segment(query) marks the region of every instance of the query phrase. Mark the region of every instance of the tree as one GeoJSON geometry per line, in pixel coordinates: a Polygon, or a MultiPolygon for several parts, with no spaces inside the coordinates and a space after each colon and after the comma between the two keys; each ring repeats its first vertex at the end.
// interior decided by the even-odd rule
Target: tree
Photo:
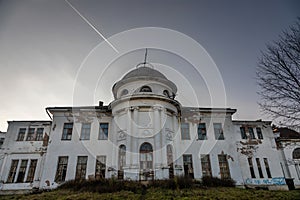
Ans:
{"type": "Polygon", "coordinates": [[[278,125],[283,126],[287,126],[293,129],[300,130],[300,18],[298,18],[297,23],[289,28],[289,30],[284,31],[279,40],[268,45],[266,51],[262,53],[257,70],[257,78],[260,89],[258,93],[261,98],[259,105],[264,112],[273,118],[278,125]]]}

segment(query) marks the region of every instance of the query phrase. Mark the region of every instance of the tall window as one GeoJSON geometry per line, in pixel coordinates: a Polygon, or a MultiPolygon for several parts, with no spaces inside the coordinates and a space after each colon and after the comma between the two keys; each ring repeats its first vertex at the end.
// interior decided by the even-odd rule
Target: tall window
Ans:
{"type": "Polygon", "coordinates": [[[245,127],[240,127],[241,137],[243,139],[247,139],[246,130],[245,132],[245,127]]]}
{"type": "Polygon", "coordinates": [[[118,175],[118,179],[123,179],[124,175],[124,171],[123,167],[125,167],[126,163],[126,146],[124,145],[120,145],[119,150],[119,166],[118,175]]]}
{"type": "Polygon", "coordinates": [[[230,174],[229,163],[228,165],[227,155],[221,154],[218,155],[219,165],[220,169],[221,179],[227,179],[231,178],[230,174]]]}
{"type": "Polygon", "coordinates": [[[257,127],[256,130],[258,139],[263,139],[262,131],[261,128],[257,127]]]}
{"type": "Polygon", "coordinates": [[[86,172],[87,164],[88,156],[78,156],[77,161],[76,171],[75,178],[77,180],[81,179],[85,179],[86,177],[86,172]]]}
{"type": "Polygon", "coordinates": [[[225,139],[224,136],[222,125],[221,123],[215,123],[213,124],[214,128],[215,138],[217,140],[223,140],[225,139]]]}
{"type": "Polygon", "coordinates": [[[254,132],[252,127],[248,127],[249,135],[251,139],[255,139],[255,137],[254,132]]]}
{"type": "Polygon", "coordinates": [[[189,125],[188,123],[181,123],[181,139],[184,140],[190,140],[189,125]]]}
{"type": "Polygon", "coordinates": [[[38,141],[43,141],[43,136],[44,128],[37,128],[36,136],[35,140],[38,141]]]}
{"type": "Polygon", "coordinates": [[[63,140],[71,140],[72,136],[73,127],[73,123],[65,123],[63,128],[62,139],[63,140]]]}
{"type": "Polygon", "coordinates": [[[198,139],[201,140],[206,140],[207,139],[206,128],[206,124],[204,123],[199,123],[198,126],[198,139]]]}
{"type": "Polygon", "coordinates": [[[264,178],[262,170],[261,165],[259,158],[256,158],[256,161],[259,173],[260,178],[264,178]]]}
{"type": "Polygon", "coordinates": [[[95,173],[95,177],[96,179],[105,178],[106,166],[106,156],[97,156],[96,161],[95,173]]]}
{"type": "Polygon", "coordinates": [[[267,158],[262,159],[264,160],[264,162],[267,174],[268,178],[272,178],[270,169],[269,164],[267,158]]]}
{"type": "Polygon", "coordinates": [[[27,128],[20,128],[19,131],[17,139],[17,141],[23,141],[25,137],[26,129],[27,128]]]}
{"type": "Polygon", "coordinates": [[[12,160],[12,161],[8,177],[7,182],[8,183],[13,183],[16,175],[18,165],[19,161],[20,160],[12,160]]]}
{"type": "Polygon", "coordinates": [[[253,165],[252,158],[249,157],[248,160],[249,167],[251,176],[251,178],[256,178],[253,165]]]}
{"type": "Polygon", "coordinates": [[[101,140],[107,140],[108,138],[108,132],[109,124],[107,123],[100,123],[99,132],[99,134],[98,139],[101,140]]]}
{"type": "Polygon", "coordinates": [[[89,140],[90,138],[91,123],[82,123],[81,132],[81,134],[80,139],[83,140],[89,140]]]}
{"type": "Polygon", "coordinates": [[[184,172],[185,176],[190,178],[194,178],[193,163],[192,159],[192,155],[183,155],[183,160],[184,172]]]}
{"type": "Polygon", "coordinates": [[[24,182],[25,175],[27,167],[28,160],[21,160],[21,164],[19,170],[17,179],[17,183],[21,183],[24,182]]]}
{"type": "Polygon", "coordinates": [[[293,151],[292,155],[293,159],[300,159],[300,148],[297,148],[293,151]]]}
{"type": "Polygon", "coordinates": [[[141,175],[141,180],[145,180],[152,179],[153,177],[153,149],[151,144],[147,143],[143,143],[140,148],[140,167],[141,171],[142,171],[140,175],[141,175]]]}
{"type": "Polygon", "coordinates": [[[62,156],[58,157],[58,162],[57,169],[55,177],[55,182],[57,182],[57,183],[65,181],[67,170],[68,160],[68,156],[62,156]]]}
{"type": "Polygon", "coordinates": [[[300,164],[295,163],[295,167],[297,175],[298,175],[298,179],[300,180],[300,164]]]}
{"type": "Polygon", "coordinates": [[[37,159],[33,159],[35,160],[31,160],[30,163],[30,164],[27,177],[26,182],[33,182],[36,168],[37,164],[37,159]]]}
{"type": "Polygon", "coordinates": [[[29,127],[27,136],[26,140],[29,141],[33,141],[34,140],[34,136],[35,128],[30,128],[29,127]]]}
{"type": "Polygon", "coordinates": [[[167,145],[167,162],[169,169],[169,178],[174,178],[174,174],[173,159],[173,152],[172,147],[169,143],[169,145],[167,145]]]}
{"type": "Polygon", "coordinates": [[[202,175],[203,177],[207,176],[211,177],[212,175],[211,167],[210,158],[209,154],[205,155],[201,155],[201,159],[202,175]]]}

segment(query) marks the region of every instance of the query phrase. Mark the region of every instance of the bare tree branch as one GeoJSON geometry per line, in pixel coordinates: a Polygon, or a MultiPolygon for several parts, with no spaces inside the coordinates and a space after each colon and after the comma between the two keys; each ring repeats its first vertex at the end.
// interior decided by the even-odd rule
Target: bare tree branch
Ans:
{"type": "Polygon", "coordinates": [[[297,23],[288,30],[283,32],[283,34],[280,39],[272,44],[267,45],[267,50],[263,52],[257,68],[257,82],[260,88],[259,94],[261,98],[259,104],[262,110],[271,117],[280,125],[286,126],[300,131],[300,19],[299,17],[297,23]]]}

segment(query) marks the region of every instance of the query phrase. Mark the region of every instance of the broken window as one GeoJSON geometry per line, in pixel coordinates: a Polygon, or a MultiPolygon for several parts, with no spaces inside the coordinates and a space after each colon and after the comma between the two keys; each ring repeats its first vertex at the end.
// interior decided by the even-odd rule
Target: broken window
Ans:
{"type": "Polygon", "coordinates": [[[223,140],[225,139],[224,136],[222,125],[221,123],[213,123],[214,128],[215,138],[217,140],[223,140]]]}
{"type": "Polygon", "coordinates": [[[206,140],[207,139],[206,128],[206,124],[204,123],[199,123],[198,126],[198,139],[201,140],[206,140]]]}
{"type": "Polygon", "coordinates": [[[86,172],[87,164],[88,156],[78,156],[77,161],[76,171],[75,178],[77,180],[81,179],[85,179],[86,177],[86,172]]]}
{"type": "Polygon", "coordinates": [[[263,139],[262,131],[260,127],[257,127],[256,130],[258,139],[263,139]]]}
{"type": "Polygon", "coordinates": [[[29,141],[33,141],[34,139],[35,128],[29,128],[26,140],[29,141]]]}
{"type": "Polygon", "coordinates": [[[264,160],[264,162],[267,174],[268,178],[272,178],[271,174],[270,169],[267,158],[262,159],[264,160]]]}
{"type": "Polygon", "coordinates": [[[109,124],[107,123],[100,123],[99,134],[98,139],[101,140],[107,140],[108,138],[108,132],[109,124]]]}
{"type": "Polygon", "coordinates": [[[30,164],[27,177],[26,182],[33,182],[36,168],[37,164],[37,159],[33,159],[35,160],[31,160],[30,163],[30,164]]]}
{"type": "Polygon", "coordinates": [[[190,178],[194,178],[193,163],[192,159],[192,155],[183,155],[183,162],[184,172],[185,176],[190,178]]]}
{"type": "Polygon", "coordinates": [[[90,138],[91,123],[82,123],[81,132],[81,134],[80,139],[83,140],[89,140],[90,138]]]}
{"type": "Polygon", "coordinates": [[[241,137],[243,139],[247,139],[246,130],[245,132],[245,127],[240,127],[241,137]]]}
{"type": "Polygon", "coordinates": [[[181,139],[184,140],[190,140],[189,125],[188,123],[181,123],[181,139]]]}
{"type": "Polygon", "coordinates": [[[11,166],[8,177],[7,182],[8,183],[13,183],[14,181],[17,170],[19,160],[12,160],[11,166]]]}
{"type": "Polygon", "coordinates": [[[201,159],[202,175],[203,177],[208,176],[208,177],[212,177],[212,173],[211,169],[210,158],[209,154],[205,155],[201,155],[201,159]]]}
{"type": "Polygon", "coordinates": [[[43,141],[43,136],[44,128],[37,128],[36,136],[35,140],[38,141],[43,141]]]}
{"type": "Polygon", "coordinates": [[[259,158],[256,158],[256,161],[259,173],[260,178],[264,178],[262,170],[261,165],[259,158]]]}
{"type": "Polygon", "coordinates": [[[19,131],[17,139],[17,141],[23,141],[25,137],[26,128],[20,128],[19,131]]]}
{"type": "Polygon", "coordinates": [[[252,127],[248,127],[249,135],[251,139],[255,139],[255,137],[254,132],[252,127]]]}
{"type": "Polygon", "coordinates": [[[73,123],[65,123],[63,129],[62,140],[71,140],[72,137],[73,123]]]}
{"type": "Polygon", "coordinates": [[[220,169],[221,179],[229,179],[231,178],[230,173],[229,166],[227,158],[227,155],[221,154],[218,155],[219,165],[220,169]]]}
{"type": "Polygon", "coordinates": [[[68,156],[61,156],[59,157],[58,158],[58,162],[57,169],[55,177],[55,182],[59,183],[65,181],[67,170],[68,160],[68,156]]]}
{"type": "Polygon", "coordinates": [[[27,167],[28,160],[21,160],[21,164],[19,170],[17,180],[17,181],[15,182],[20,183],[24,182],[25,175],[27,167]]]}
{"type": "Polygon", "coordinates": [[[256,178],[253,165],[252,158],[249,157],[248,159],[249,169],[250,167],[251,178],[256,178]]]}
{"type": "Polygon", "coordinates": [[[105,178],[106,166],[106,156],[97,156],[96,161],[95,173],[95,177],[96,179],[105,178]]]}

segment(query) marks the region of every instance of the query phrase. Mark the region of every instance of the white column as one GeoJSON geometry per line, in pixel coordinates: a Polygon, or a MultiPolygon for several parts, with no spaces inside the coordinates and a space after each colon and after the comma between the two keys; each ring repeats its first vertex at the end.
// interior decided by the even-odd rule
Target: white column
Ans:
{"type": "Polygon", "coordinates": [[[132,135],[135,137],[133,137],[131,142],[132,144],[132,151],[133,161],[132,163],[135,168],[138,168],[139,156],[138,139],[139,135],[138,124],[137,124],[139,119],[137,118],[139,117],[138,114],[139,108],[140,107],[137,106],[133,107],[133,121],[132,119],[133,124],[132,131],[133,129],[132,135]]]}
{"type": "Polygon", "coordinates": [[[131,124],[132,126],[131,110],[129,108],[125,109],[127,110],[127,128],[126,132],[127,136],[126,143],[126,165],[127,163],[128,167],[130,167],[132,163],[132,151],[131,142],[132,128],[131,124]]]}

